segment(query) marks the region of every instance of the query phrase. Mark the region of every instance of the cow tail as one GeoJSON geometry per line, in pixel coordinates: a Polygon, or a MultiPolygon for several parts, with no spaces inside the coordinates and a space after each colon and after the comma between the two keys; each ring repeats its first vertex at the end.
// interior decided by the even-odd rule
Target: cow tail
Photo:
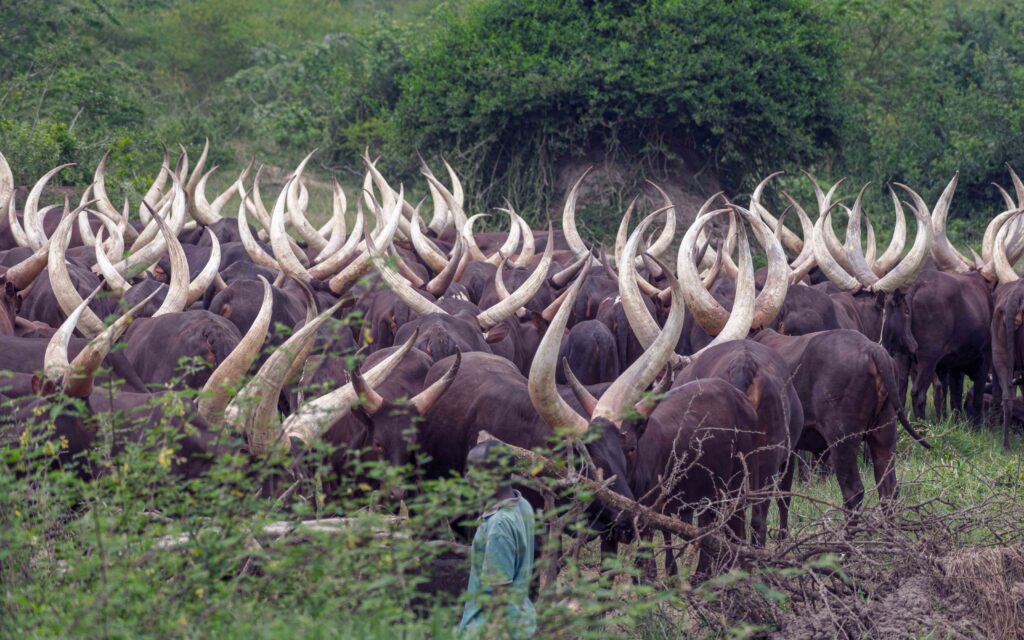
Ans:
{"type": "Polygon", "coordinates": [[[731,361],[728,372],[729,383],[737,389],[745,394],[755,411],[760,403],[760,389],[756,378],[758,373],[758,365],[754,358],[744,352],[740,357],[731,361]]]}
{"type": "Polygon", "coordinates": [[[1003,318],[1005,335],[1005,345],[1006,353],[1009,359],[1009,367],[1006,373],[1007,379],[1004,387],[1013,390],[1013,385],[1012,380],[1015,367],[1015,350],[1016,332],[1019,325],[1018,320],[1024,310],[1024,295],[1018,290],[1012,294],[1015,299],[1010,301],[1003,318]]]}
{"type": "Polygon", "coordinates": [[[873,361],[888,399],[895,411],[899,422],[911,437],[927,449],[931,449],[930,443],[919,433],[913,428],[908,419],[903,404],[899,395],[895,378],[894,363],[891,357],[880,345],[872,345],[869,354],[873,361]]]}

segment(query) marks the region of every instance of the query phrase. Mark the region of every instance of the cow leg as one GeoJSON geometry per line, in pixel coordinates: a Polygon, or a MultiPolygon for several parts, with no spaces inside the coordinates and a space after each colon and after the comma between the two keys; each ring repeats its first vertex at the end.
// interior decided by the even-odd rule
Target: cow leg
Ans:
{"type": "Polygon", "coordinates": [[[779,487],[781,495],[777,499],[777,505],[779,513],[779,540],[785,539],[788,535],[788,523],[789,513],[792,497],[790,494],[794,478],[795,470],[798,458],[797,454],[794,452],[789,455],[789,462],[781,479],[779,487]]]}
{"type": "Polygon", "coordinates": [[[849,512],[858,510],[863,499],[864,489],[860,476],[856,459],[858,447],[858,442],[846,441],[835,444],[831,449],[831,458],[844,501],[844,506],[849,512]]]}
{"type": "Polygon", "coordinates": [[[947,401],[948,381],[945,375],[935,374],[932,384],[935,421],[941,421],[947,414],[947,401]]]}
{"type": "Polygon", "coordinates": [[[965,376],[960,372],[949,373],[947,377],[949,386],[950,406],[950,411],[952,417],[963,419],[965,415],[963,396],[965,376]]]}
{"type": "Polygon", "coordinates": [[[1010,427],[1013,410],[1013,405],[1016,394],[1016,386],[1010,381],[1002,384],[1002,399],[1001,403],[1002,407],[1003,447],[1007,452],[1010,448],[1010,427]]]}
{"type": "Polygon", "coordinates": [[[991,365],[989,357],[983,357],[981,362],[971,373],[972,392],[968,410],[968,414],[975,426],[980,426],[984,420],[984,391],[991,365]]]}
{"type": "Polygon", "coordinates": [[[879,418],[880,425],[869,432],[866,439],[871,455],[875,479],[880,501],[890,507],[898,494],[898,483],[895,471],[895,453],[897,438],[897,427],[894,414],[888,408],[879,418]]]}
{"type": "MultiPolygon", "coordinates": [[[[925,409],[928,389],[932,384],[935,377],[935,369],[937,362],[933,358],[926,361],[919,361],[913,376],[913,384],[911,393],[912,403],[915,418],[922,420],[926,420],[926,411],[925,409]]],[[[938,388],[935,393],[938,394],[938,388]]]]}
{"type": "Polygon", "coordinates": [[[768,515],[771,503],[769,498],[759,499],[751,508],[751,520],[750,524],[751,534],[751,542],[756,547],[764,547],[767,536],[767,523],[768,515]]]}
{"type": "Polygon", "coordinates": [[[650,543],[650,547],[647,551],[640,554],[639,564],[641,569],[640,574],[637,578],[638,580],[642,578],[646,583],[653,583],[657,578],[656,552],[653,546],[653,534],[648,530],[644,530],[640,534],[639,546],[642,548],[650,543]]]}
{"type": "Polygon", "coordinates": [[[677,575],[677,568],[672,543],[671,534],[663,530],[662,534],[665,547],[664,559],[666,576],[673,577],[677,575]]]}

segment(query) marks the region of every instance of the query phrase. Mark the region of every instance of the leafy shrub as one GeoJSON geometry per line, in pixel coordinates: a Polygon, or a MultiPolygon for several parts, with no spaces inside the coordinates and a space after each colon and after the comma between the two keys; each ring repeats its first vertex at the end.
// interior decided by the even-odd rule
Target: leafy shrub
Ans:
{"type": "Polygon", "coordinates": [[[590,155],[596,148],[639,168],[667,155],[695,154],[706,159],[735,187],[748,175],[780,164],[810,162],[835,141],[842,123],[838,116],[837,47],[832,25],[806,2],[775,3],[648,0],[644,2],[515,0],[473,4],[461,15],[450,12],[422,47],[412,47],[407,56],[409,71],[402,79],[395,129],[407,149],[419,148],[439,153],[462,152],[464,165],[482,187],[497,180],[491,199],[517,197],[536,207],[551,195],[554,168],[563,158],[590,155]]]}

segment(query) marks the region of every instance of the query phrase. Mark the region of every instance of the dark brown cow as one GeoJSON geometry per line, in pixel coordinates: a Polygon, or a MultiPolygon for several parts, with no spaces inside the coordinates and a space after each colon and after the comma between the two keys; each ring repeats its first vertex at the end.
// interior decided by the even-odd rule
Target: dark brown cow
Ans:
{"type": "MultiPolygon", "coordinates": [[[[743,462],[755,458],[758,445],[758,417],[746,396],[727,381],[712,378],[695,380],[672,388],[647,420],[625,421],[621,428],[636,447],[627,451],[631,489],[647,506],[690,522],[696,514],[699,526],[709,526],[725,512],[729,528],[738,540],[745,540],[745,507],[732,501],[739,499],[742,486],[761,487],[768,479],[760,476],[760,465],[743,462]]],[[[715,558],[702,551],[698,559],[697,575],[708,576],[715,558]]],[[[665,563],[670,574],[675,574],[675,563],[671,545],[666,545],[665,563]]],[[[755,516],[754,527],[762,526],[755,516]]]]}
{"type": "Polygon", "coordinates": [[[228,356],[241,340],[241,334],[235,326],[226,319],[206,311],[187,311],[136,320],[126,334],[126,355],[145,384],[162,385],[173,382],[178,386],[199,389],[206,383],[212,370],[228,356]]]}
{"type": "Polygon", "coordinates": [[[965,375],[971,379],[976,391],[966,414],[974,420],[981,420],[983,397],[982,390],[987,379],[991,359],[990,330],[992,319],[992,301],[988,282],[979,273],[953,274],[937,271],[924,271],[907,293],[912,331],[917,347],[910,375],[913,386],[911,392],[914,414],[919,420],[925,417],[926,393],[936,376],[950,379],[949,395],[953,411],[963,411],[963,379],[965,375]]]}
{"type": "MultiPolygon", "coordinates": [[[[710,348],[680,374],[676,385],[703,379],[717,378],[727,382],[744,394],[757,414],[756,428],[752,436],[755,449],[745,462],[753,475],[750,488],[756,490],[770,489],[773,481],[777,481],[781,491],[788,493],[791,488],[796,461],[790,456],[803,431],[803,411],[799,397],[792,383],[792,373],[784,359],[771,348],[750,340],[727,342],[710,348]]],[[[752,539],[759,546],[765,543],[769,500],[761,500],[754,504],[751,521],[752,539]]],[[[784,536],[788,530],[789,496],[778,499],[780,533],[784,536]]]]}
{"type": "Polygon", "coordinates": [[[1017,385],[1015,377],[1018,371],[1024,368],[1024,301],[1024,280],[1018,280],[1000,285],[995,292],[994,307],[991,324],[991,345],[993,378],[993,409],[998,401],[1001,407],[1004,449],[1010,449],[1010,424],[1012,416],[1017,385]]]}
{"type": "Polygon", "coordinates": [[[756,341],[772,348],[783,358],[793,373],[793,384],[800,398],[804,414],[804,430],[796,448],[818,454],[829,453],[847,509],[856,510],[862,502],[864,489],[857,466],[857,452],[861,441],[866,442],[871,456],[880,497],[884,500],[894,499],[899,491],[895,473],[896,419],[923,446],[929,445],[912,427],[907,420],[898,391],[892,359],[884,349],[858,332],[849,330],[833,330],[795,337],[783,336],[772,330],[764,330],[753,337],[756,341]]]}

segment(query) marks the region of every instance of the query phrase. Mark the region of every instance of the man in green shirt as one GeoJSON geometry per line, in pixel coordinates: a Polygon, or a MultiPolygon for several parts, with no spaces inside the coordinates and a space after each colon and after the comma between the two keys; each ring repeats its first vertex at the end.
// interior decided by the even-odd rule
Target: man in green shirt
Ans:
{"type": "Polygon", "coordinates": [[[455,634],[457,638],[529,638],[536,632],[536,612],[529,598],[529,590],[534,558],[534,513],[532,507],[511,485],[508,470],[498,460],[499,443],[487,440],[470,451],[467,460],[471,475],[484,474],[491,478],[499,477],[499,484],[483,514],[472,544],[471,569],[464,612],[455,634]]]}

